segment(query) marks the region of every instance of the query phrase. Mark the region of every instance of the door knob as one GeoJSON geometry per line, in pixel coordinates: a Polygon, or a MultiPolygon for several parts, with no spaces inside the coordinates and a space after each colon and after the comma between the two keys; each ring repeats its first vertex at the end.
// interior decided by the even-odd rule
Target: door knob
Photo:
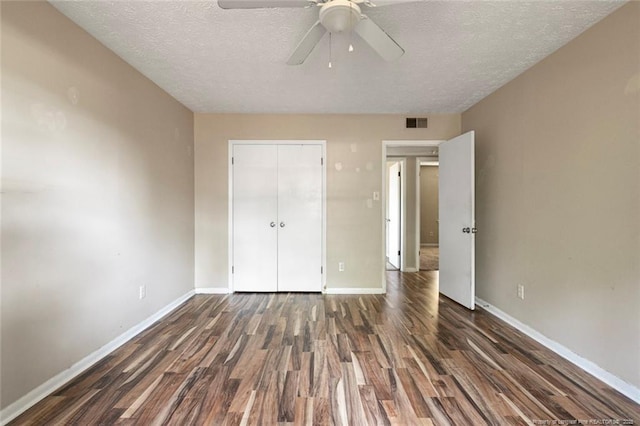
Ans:
{"type": "Polygon", "coordinates": [[[462,232],[465,233],[470,233],[471,231],[469,227],[466,227],[462,229],[462,232]]]}
{"type": "Polygon", "coordinates": [[[275,222],[271,222],[270,224],[270,228],[271,226],[272,228],[276,226],[276,223],[275,222]]]}
{"type": "Polygon", "coordinates": [[[283,228],[285,227],[285,223],[284,222],[280,222],[280,227],[283,228]]]}

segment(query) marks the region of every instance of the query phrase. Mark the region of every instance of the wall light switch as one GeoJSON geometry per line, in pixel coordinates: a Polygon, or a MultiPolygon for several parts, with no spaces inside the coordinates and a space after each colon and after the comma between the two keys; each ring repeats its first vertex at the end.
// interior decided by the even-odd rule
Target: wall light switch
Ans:
{"type": "Polygon", "coordinates": [[[524,285],[518,285],[517,289],[518,291],[518,297],[523,300],[525,299],[525,293],[524,295],[525,288],[524,290],[524,285]]]}
{"type": "Polygon", "coordinates": [[[376,191],[374,191],[373,194],[373,200],[375,201],[379,201],[380,199],[380,192],[376,191]]]}

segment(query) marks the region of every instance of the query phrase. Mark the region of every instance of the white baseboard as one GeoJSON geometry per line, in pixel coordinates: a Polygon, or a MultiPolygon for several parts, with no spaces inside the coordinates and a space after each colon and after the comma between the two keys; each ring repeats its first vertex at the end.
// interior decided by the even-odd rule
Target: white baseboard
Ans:
{"type": "Polygon", "coordinates": [[[414,267],[406,267],[402,272],[408,273],[412,273],[419,272],[419,269],[414,267]]]}
{"type": "Polygon", "coordinates": [[[131,339],[179,306],[195,294],[194,290],[192,290],[162,308],[154,314],[128,330],[97,350],[45,382],[2,410],[0,413],[0,425],[4,426],[37,403],[58,389],[131,339]]]}
{"type": "Polygon", "coordinates": [[[437,247],[440,245],[437,243],[423,243],[422,242],[421,247],[437,247]]]}
{"type": "Polygon", "coordinates": [[[206,287],[208,288],[195,288],[195,294],[229,294],[230,292],[228,288],[210,287],[206,287]]]}
{"type": "Polygon", "coordinates": [[[634,401],[640,404],[640,388],[637,387],[621,379],[592,362],[580,356],[561,344],[547,337],[501,310],[476,296],[476,304],[538,342],[572,363],[610,386],[634,401]]]}
{"type": "Polygon", "coordinates": [[[326,294],[346,295],[369,294],[384,294],[385,290],[381,288],[328,288],[323,292],[326,294]]]}

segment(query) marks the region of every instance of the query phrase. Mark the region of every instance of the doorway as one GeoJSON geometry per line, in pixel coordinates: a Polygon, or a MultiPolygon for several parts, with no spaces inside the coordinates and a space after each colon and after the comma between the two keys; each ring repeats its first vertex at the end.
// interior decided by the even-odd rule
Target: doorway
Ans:
{"type": "Polygon", "coordinates": [[[435,271],[439,270],[439,188],[439,163],[437,157],[423,157],[418,159],[418,164],[419,170],[417,184],[419,188],[417,192],[419,199],[417,204],[419,208],[418,218],[420,249],[419,271],[435,271]]]}
{"type": "MultiPolygon", "coordinates": [[[[422,156],[420,150],[431,149],[438,154],[439,177],[438,182],[438,227],[439,231],[438,242],[439,247],[438,284],[440,293],[472,311],[475,305],[475,232],[476,234],[474,203],[475,205],[474,159],[475,131],[470,131],[447,141],[382,141],[382,151],[383,171],[387,162],[395,156],[405,156],[407,161],[405,182],[413,182],[413,187],[408,188],[407,193],[415,193],[414,202],[419,197],[417,179],[419,172],[419,165],[416,158],[422,156]],[[408,175],[410,170],[414,170],[413,177],[408,175]]],[[[418,221],[419,205],[405,209],[402,251],[405,255],[402,260],[401,272],[417,272],[418,268],[411,265],[415,262],[416,267],[419,262],[420,240],[418,221]],[[410,214],[414,215],[413,219],[406,220],[410,214]]],[[[386,197],[387,174],[382,172],[382,194],[386,197]]],[[[386,292],[386,268],[382,267],[382,287],[386,292]]],[[[386,223],[384,220],[381,227],[385,248],[386,242],[386,223]]],[[[386,251],[382,249],[382,256],[385,257],[386,251]]],[[[406,197],[404,204],[408,204],[406,197]]]]}
{"type": "MultiPolygon", "coordinates": [[[[417,198],[416,194],[417,158],[422,157],[430,158],[438,149],[439,140],[418,140],[416,141],[383,141],[382,148],[383,169],[388,172],[382,174],[382,193],[385,199],[382,204],[385,208],[389,203],[387,198],[390,184],[388,171],[390,163],[399,162],[403,165],[400,187],[400,251],[399,270],[403,272],[417,272],[419,268],[419,252],[420,248],[419,231],[419,226],[416,226],[416,218],[420,208],[416,204],[417,198]]],[[[383,288],[386,288],[386,279],[388,246],[388,210],[383,210],[383,225],[382,229],[384,245],[382,278],[383,288]]]]}

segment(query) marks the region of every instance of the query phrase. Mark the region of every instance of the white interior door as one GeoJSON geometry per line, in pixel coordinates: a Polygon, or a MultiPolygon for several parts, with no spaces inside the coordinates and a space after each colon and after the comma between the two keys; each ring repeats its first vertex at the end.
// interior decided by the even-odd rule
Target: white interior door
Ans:
{"type": "Polygon", "coordinates": [[[278,291],[320,292],[322,288],[322,213],[323,209],[322,156],[322,147],[318,145],[278,145],[278,291]]]}
{"type": "Polygon", "coordinates": [[[234,291],[261,292],[274,292],[278,290],[278,262],[277,249],[278,227],[278,194],[277,145],[233,145],[233,154],[233,287],[234,291]]]}
{"type": "Polygon", "coordinates": [[[387,252],[388,262],[396,268],[400,269],[401,222],[400,224],[401,213],[401,162],[394,162],[389,169],[388,193],[387,200],[388,205],[387,208],[388,215],[387,220],[387,252]]]}
{"type": "Polygon", "coordinates": [[[470,309],[474,309],[475,305],[475,213],[474,209],[475,201],[474,160],[474,131],[464,134],[439,145],[439,236],[440,258],[439,289],[442,294],[470,309]]]}

